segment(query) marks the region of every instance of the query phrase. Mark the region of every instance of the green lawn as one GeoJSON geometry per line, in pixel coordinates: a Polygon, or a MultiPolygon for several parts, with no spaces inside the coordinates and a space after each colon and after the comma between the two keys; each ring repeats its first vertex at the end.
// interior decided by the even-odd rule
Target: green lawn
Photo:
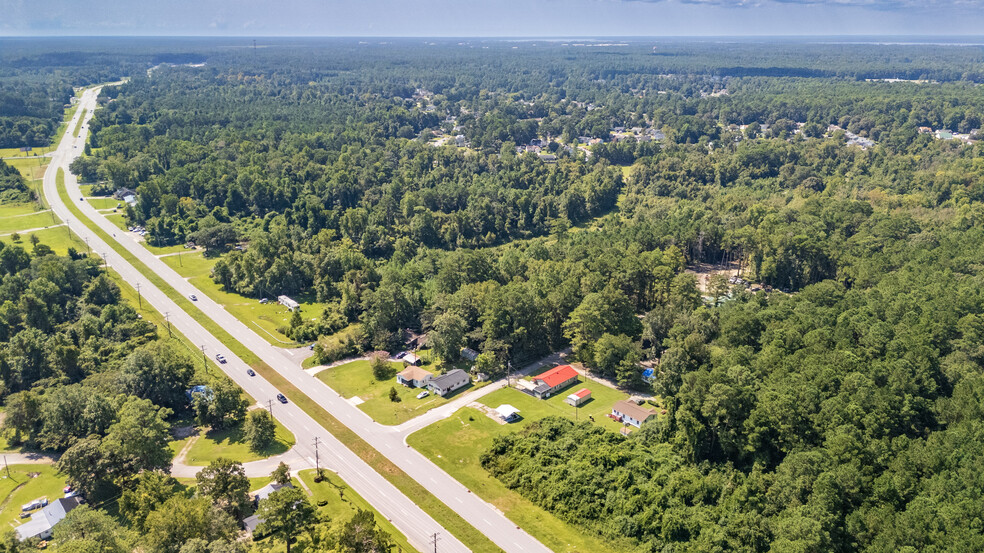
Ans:
{"type": "Polygon", "coordinates": [[[83,110],[80,117],[79,117],[73,130],[73,137],[78,137],[79,133],[87,112],[87,109],[83,108],[83,110]]]}
{"type": "MultiPolygon", "coordinates": [[[[253,452],[243,440],[242,427],[204,432],[195,442],[187,453],[186,460],[187,465],[207,465],[218,458],[226,458],[245,463],[281,454],[289,450],[295,443],[293,435],[275,419],[277,428],[275,441],[263,451],[253,452]]],[[[184,444],[188,440],[183,440],[178,443],[184,444]]]]}
{"type": "MultiPolygon", "coordinates": [[[[86,247],[85,243],[79,240],[64,226],[32,232],[20,234],[20,240],[17,244],[28,250],[34,249],[30,239],[30,235],[36,235],[40,242],[52,248],[55,253],[59,255],[66,255],[69,247],[74,247],[78,252],[86,252],[86,247]]],[[[9,244],[14,244],[10,234],[5,236],[0,236],[0,241],[9,244]]]]}
{"type": "Polygon", "coordinates": [[[52,465],[37,464],[9,465],[9,478],[6,470],[0,469],[0,529],[13,528],[29,520],[20,518],[21,506],[35,499],[46,497],[51,501],[63,497],[63,489],[65,485],[65,478],[58,475],[52,465]]]}
{"type": "Polygon", "coordinates": [[[35,181],[43,178],[44,171],[46,170],[49,158],[22,158],[24,159],[3,160],[6,164],[17,168],[28,181],[35,181]]]}
{"type": "Polygon", "coordinates": [[[471,390],[474,386],[470,385],[457,391],[446,398],[433,394],[421,399],[415,398],[422,390],[418,388],[409,388],[396,383],[395,374],[404,368],[403,363],[391,363],[394,370],[393,377],[383,381],[376,381],[371,370],[369,361],[361,360],[351,362],[337,367],[321,371],[316,376],[345,398],[357,396],[365,401],[358,407],[379,423],[387,425],[394,425],[402,423],[431,409],[448,402],[459,394],[471,390]],[[391,402],[388,395],[391,388],[396,389],[401,402],[391,402]]]}
{"type": "Polygon", "coordinates": [[[51,212],[38,212],[17,216],[12,216],[0,217],[0,233],[6,234],[7,233],[47,227],[60,223],[56,217],[54,220],[51,212]]]}
{"type": "Polygon", "coordinates": [[[9,217],[15,217],[23,215],[29,215],[37,212],[37,207],[35,203],[4,203],[0,205],[0,219],[5,219],[9,217]]]}
{"type": "Polygon", "coordinates": [[[336,474],[329,470],[323,470],[324,481],[318,483],[314,483],[315,469],[308,469],[295,474],[311,491],[311,501],[316,507],[320,501],[327,502],[318,510],[333,520],[347,520],[358,510],[368,510],[374,512],[376,524],[383,530],[390,534],[392,543],[404,552],[409,553],[416,551],[407,541],[404,535],[392,524],[359,495],[348,486],[336,474]]]}
{"type": "Polygon", "coordinates": [[[105,218],[118,227],[120,230],[127,231],[127,224],[125,220],[122,212],[119,213],[107,214],[106,213],[105,218]]]}
{"type": "MultiPolygon", "coordinates": [[[[276,330],[289,322],[291,314],[286,308],[276,303],[276,299],[265,304],[260,304],[258,300],[226,291],[222,286],[214,282],[210,276],[212,268],[219,257],[205,257],[203,252],[197,251],[185,254],[168,256],[161,259],[209,297],[222,305],[233,315],[272,344],[278,346],[292,346],[297,344],[276,330]]],[[[307,319],[320,317],[324,304],[306,301],[304,295],[293,298],[301,303],[301,314],[307,319]]]]}
{"type": "Polygon", "coordinates": [[[523,419],[515,423],[502,426],[477,409],[463,408],[447,419],[440,421],[412,434],[407,442],[479,496],[503,511],[508,518],[529,532],[553,551],[562,552],[607,552],[620,553],[633,550],[632,544],[608,542],[563,521],[511,490],[488,474],[479,464],[479,455],[490,447],[494,437],[523,428],[533,421],[549,415],[561,415],[574,419],[574,408],[562,402],[568,394],[583,387],[591,389],[593,399],[579,409],[578,419],[584,421],[592,415],[597,423],[616,432],[621,425],[605,417],[614,402],[629,396],[602,385],[590,381],[576,384],[547,400],[538,400],[517,390],[509,388],[497,390],[479,401],[493,408],[506,403],[518,408],[523,419]]]}
{"type": "Polygon", "coordinates": [[[494,409],[503,404],[509,404],[519,409],[524,420],[509,427],[525,426],[526,421],[536,420],[551,415],[561,415],[572,419],[587,420],[593,417],[595,423],[618,432],[622,425],[606,416],[615,402],[629,398],[627,394],[590,380],[575,384],[546,400],[540,400],[513,388],[504,388],[496,391],[479,400],[479,402],[494,409]],[[564,402],[566,396],[582,388],[588,388],[592,393],[592,398],[577,409],[564,402]]]}
{"type": "Polygon", "coordinates": [[[86,201],[96,209],[110,209],[118,207],[116,206],[121,206],[121,210],[123,203],[112,198],[100,197],[87,197],[86,201]]]}

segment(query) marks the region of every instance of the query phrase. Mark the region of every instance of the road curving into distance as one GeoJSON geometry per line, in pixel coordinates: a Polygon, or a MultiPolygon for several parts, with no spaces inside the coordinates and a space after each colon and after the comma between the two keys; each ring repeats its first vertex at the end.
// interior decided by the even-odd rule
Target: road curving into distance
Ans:
{"type": "MultiPolygon", "coordinates": [[[[272,345],[187,281],[157,257],[117,227],[86,202],[79,202],[78,207],[85,216],[176,291],[186,297],[197,295],[195,306],[259,358],[374,448],[507,553],[546,553],[550,550],[512,522],[493,506],[478,497],[431,461],[404,443],[403,434],[393,427],[380,425],[317,378],[305,372],[280,349],[272,345]]],[[[133,286],[140,285],[141,294],[161,313],[169,312],[171,323],[196,344],[201,344],[211,356],[221,352],[229,361],[221,369],[261,404],[275,398],[277,390],[259,376],[246,376],[247,364],[233,354],[218,340],[136,269],[119,256],[88,227],[76,221],[57,192],[56,173],[59,168],[65,170],[65,184],[70,200],[82,197],[76,178],[68,172],[68,164],[82,152],[88,133],[86,122],[78,137],[73,139],[70,129],[55,153],[44,178],[44,192],[55,213],[68,223],[70,229],[88,242],[97,254],[108,257],[107,263],[133,286]]],[[[403,532],[414,546],[421,550],[431,550],[430,540],[434,533],[440,532],[440,551],[468,551],[466,547],[313,419],[292,403],[284,405],[274,402],[273,414],[296,435],[298,449],[313,460],[313,442],[316,435],[327,447],[320,448],[325,464],[338,472],[341,477],[403,532]]],[[[80,100],[88,117],[92,116],[99,89],[88,89],[80,100]]],[[[66,128],[74,129],[75,118],[66,128]]]]}
{"type": "MultiPolygon", "coordinates": [[[[98,255],[131,286],[139,285],[142,298],[162,313],[168,313],[170,324],[194,343],[205,347],[205,352],[212,356],[220,352],[226,357],[227,363],[220,365],[223,371],[252,397],[264,405],[273,400],[272,414],[296,436],[295,448],[313,467],[315,455],[313,444],[316,436],[323,445],[319,450],[322,465],[338,473],[340,477],[401,531],[412,545],[421,551],[429,550],[429,542],[433,533],[440,533],[442,546],[446,551],[465,552],[470,550],[348,448],[293,402],[282,404],[275,400],[278,390],[259,375],[251,377],[246,374],[248,364],[231,352],[216,338],[127,261],[123,259],[91,229],[77,220],[58,193],[56,179],[59,168],[64,171],[65,185],[72,201],[82,197],[76,178],[67,170],[70,162],[82,152],[88,132],[87,120],[77,138],[70,135],[77,121],[73,119],[67,126],[66,135],[55,152],[44,176],[43,187],[45,196],[56,215],[98,255]]],[[[78,204],[82,212],[110,236],[125,234],[83,201],[78,204]]],[[[80,100],[88,118],[92,116],[99,88],[85,90],[80,100]]],[[[210,302],[209,308],[220,308],[198,291],[200,302],[210,302]]],[[[129,241],[139,251],[151,253],[129,239],[121,242],[125,247],[129,241]]],[[[156,264],[150,266],[155,270],[165,265],[151,255],[156,264]]],[[[184,295],[195,293],[176,286],[184,295]]],[[[187,284],[175,273],[181,284],[187,284]]],[[[81,108],[75,117],[80,117],[81,108]]]]}

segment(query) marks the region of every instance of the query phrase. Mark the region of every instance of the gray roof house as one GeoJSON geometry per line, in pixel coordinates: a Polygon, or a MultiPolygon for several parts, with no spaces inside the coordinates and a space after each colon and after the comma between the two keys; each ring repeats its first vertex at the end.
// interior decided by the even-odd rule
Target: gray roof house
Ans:
{"type": "Polygon", "coordinates": [[[460,369],[455,369],[445,374],[433,378],[426,384],[428,388],[438,395],[443,396],[465,386],[470,383],[470,378],[467,372],[460,369]]]}
{"type": "MultiPolygon", "coordinates": [[[[253,500],[258,504],[259,501],[267,499],[269,495],[283,488],[293,488],[292,484],[288,483],[283,485],[275,482],[271,482],[262,488],[252,493],[253,500]]],[[[255,532],[257,527],[265,521],[254,514],[251,516],[243,519],[242,523],[246,531],[251,534],[255,532]]]]}
{"type": "Polygon", "coordinates": [[[69,498],[60,498],[50,503],[40,511],[33,514],[30,521],[15,528],[18,539],[22,541],[31,538],[36,537],[43,540],[51,538],[53,527],[66,517],[67,513],[76,507],[81,503],[81,498],[77,496],[69,498]]]}

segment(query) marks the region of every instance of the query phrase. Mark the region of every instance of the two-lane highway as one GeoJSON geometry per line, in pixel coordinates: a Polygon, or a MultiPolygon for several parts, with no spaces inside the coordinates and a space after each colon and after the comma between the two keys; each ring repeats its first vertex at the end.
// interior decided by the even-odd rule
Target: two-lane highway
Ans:
{"type": "MultiPolygon", "coordinates": [[[[132,286],[139,285],[142,297],[161,313],[167,313],[173,327],[197,344],[203,345],[208,354],[222,353],[228,361],[220,367],[250,395],[262,403],[273,400],[273,414],[295,435],[298,451],[313,464],[314,460],[314,440],[317,436],[323,445],[319,450],[322,463],[338,473],[344,481],[369,502],[404,534],[413,546],[422,551],[430,550],[429,542],[433,533],[440,533],[442,551],[467,552],[466,547],[412,501],[339,441],[304,411],[292,403],[281,404],[275,400],[278,390],[259,375],[251,377],[246,374],[248,365],[234,354],[127,261],[114,253],[111,247],[94,232],[75,218],[58,194],[56,176],[58,170],[63,168],[70,201],[82,197],[75,177],[70,174],[67,166],[82,152],[88,132],[88,120],[94,110],[99,89],[88,89],[79,100],[87,115],[84,128],[78,138],[72,138],[71,132],[80,116],[81,108],[67,127],[66,133],[45,174],[43,184],[44,194],[56,215],[69,224],[69,228],[83,240],[132,286]]],[[[185,295],[197,294],[205,310],[223,310],[172,271],[166,276],[169,283],[185,295]]],[[[85,202],[80,201],[78,207],[110,236],[120,236],[124,234],[85,202]]],[[[140,259],[156,270],[167,266],[153,256],[140,255],[140,259]]],[[[128,238],[120,243],[141,253],[150,253],[128,238]]]]}

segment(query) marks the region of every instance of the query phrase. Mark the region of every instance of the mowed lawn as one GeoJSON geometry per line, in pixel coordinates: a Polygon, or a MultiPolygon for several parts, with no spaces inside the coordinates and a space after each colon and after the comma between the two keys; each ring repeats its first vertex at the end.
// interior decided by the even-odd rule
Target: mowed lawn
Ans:
{"type": "MultiPolygon", "coordinates": [[[[263,459],[287,452],[295,443],[295,438],[280,422],[275,419],[276,429],[275,441],[266,448],[258,452],[252,451],[244,439],[241,425],[233,428],[216,430],[201,433],[188,452],[185,459],[185,464],[204,466],[219,458],[224,458],[244,463],[263,459]]],[[[191,438],[187,438],[182,440],[171,442],[171,449],[176,454],[186,445],[191,438]]]]}
{"type": "Polygon", "coordinates": [[[28,202],[29,203],[0,203],[0,219],[5,219],[10,217],[14,217],[38,213],[38,209],[37,204],[28,202]]]}
{"type": "MultiPolygon", "coordinates": [[[[30,235],[36,235],[41,243],[51,247],[54,252],[59,255],[66,255],[69,247],[73,248],[79,252],[86,252],[86,244],[70,233],[67,227],[61,226],[28,233],[20,233],[20,240],[17,244],[29,251],[34,248],[30,240],[30,235]]],[[[6,235],[0,236],[0,240],[6,244],[13,244],[12,235],[6,235]]]]}
{"type": "Polygon", "coordinates": [[[110,209],[120,207],[121,211],[123,203],[110,197],[87,197],[86,200],[90,205],[96,209],[110,209]]]}
{"type": "Polygon", "coordinates": [[[4,216],[0,217],[0,233],[4,234],[31,229],[39,229],[52,226],[61,222],[50,212],[39,212],[10,216],[4,216]]]}
{"type": "Polygon", "coordinates": [[[27,179],[30,186],[34,186],[34,181],[42,179],[45,171],[49,162],[49,158],[22,158],[20,159],[5,159],[4,163],[18,169],[23,176],[27,179]]]}
{"type": "Polygon", "coordinates": [[[292,475],[303,481],[306,486],[311,492],[310,501],[321,513],[326,515],[333,521],[347,521],[359,510],[367,510],[373,512],[376,524],[384,531],[390,535],[392,543],[397,546],[396,550],[408,553],[416,551],[408,542],[403,534],[399,530],[345,483],[342,479],[330,470],[322,470],[324,480],[318,484],[314,482],[316,472],[313,468],[292,475]],[[322,501],[324,505],[318,506],[322,501]]]}
{"type": "Polygon", "coordinates": [[[21,506],[41,497],[47,497],[49,501],[53,501],[64,496],[63,489],[66,484],[65,477],[58,475],[52,465],[42,464],[9,465],[9,477],[8,471],[0,468],[0,522],[0,529],[14,528],[30,519],[20,519],[21,506]]]}
{"type": "MultiPolygon", "coordinates": [[[[162,257],[162,260],[209,297],[222,305],[233,315],[272,344],[278,346],[290,346],[296,343],[278,331],[279,327],[287,325],[292,315],[286,308],[276,302],[276,297],[271,297],[268,303],[260,304],[258,300],[226,291],[211,279],[211,270],[219,257],[205,257],[203,252],[197,251],[185,254],[162,257]]],[[[308,301],[306,296],[298,296],[293,298],[301,303],[300,311],[305,320],[319,318],[324,308],[324,304],[308,301]]]]}
{"type": "Polygon", "coordinates": [[[412,434],[406,441],[475,493],[504,512],[507,517],[556,552],[603,552],[622,553],[634,550],[632,543],[616,543],[601,539],[577,526],[566,523],[508,488],[498,480],[489,476],[479,463],[479,456],[490,447],[495,437],[520,430],[534,421],[550,415],[564,416],[574,420],[575,408],[562,401],[571,393],[583,387],[592,391],[592,400],[580,407],[576,415],[579,421],[585,422],[594,417],[594,423],[617,432],[621,425],[606,417],[614,403],[629,395],[592,381],[575,383],[548,400],[539,400],[512,388],[499,389],[478,401],[492,409],[506,403],[519,409],[522,420],[503,426],[478,409],[464,407],[447,419],[440,421],[412,434]]]}
{"type": "Polygon", "coordinates": [[[431,409],[446,403],[458,395],[474,388],[471,384],[446,397],[442,397],[432,393],[419,400],[416,396],[424,390],[417,388],[409,388],[397,383],[395,375],[405,367],[402,363],[390,363],[393,369],[392,377],[382,381],[377,381],[372,372],[369,361],[359,360],[321,371],[316,376],[334,390],[346,398],[358,397],[365,402],[357,406],[380,424],[393,425],[402,423],[431,409]],[[390,388],[396,389],[400,401],[394,402],[389,399],[390,388]]]}

